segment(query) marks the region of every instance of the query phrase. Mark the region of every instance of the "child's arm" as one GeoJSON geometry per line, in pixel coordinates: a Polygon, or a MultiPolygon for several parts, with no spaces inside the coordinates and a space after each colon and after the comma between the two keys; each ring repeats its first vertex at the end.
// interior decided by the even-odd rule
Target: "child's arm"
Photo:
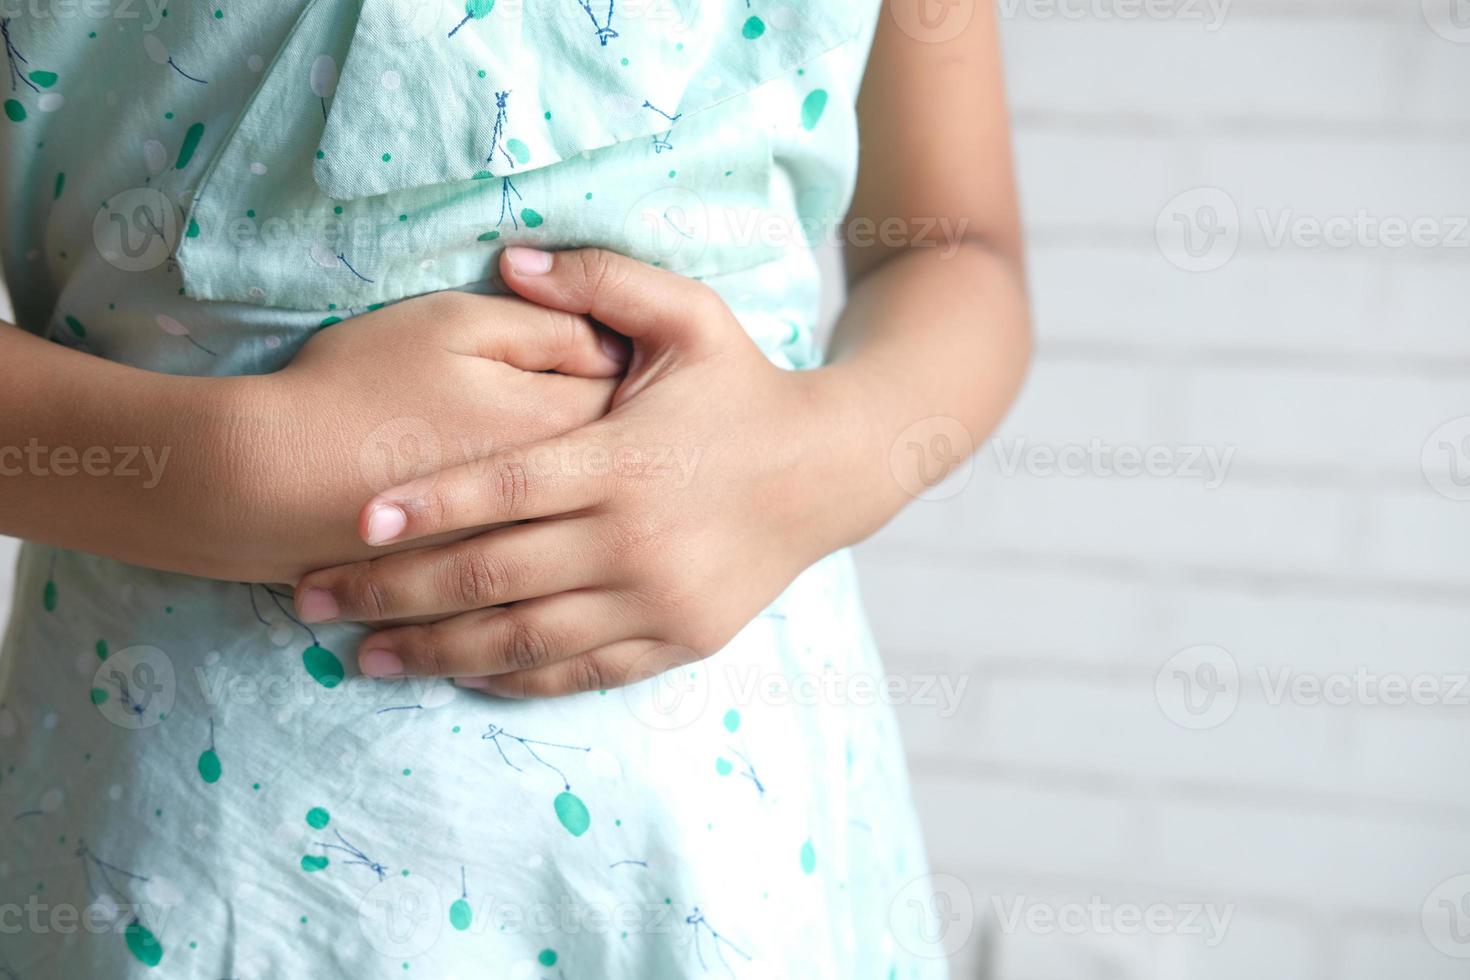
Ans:
{"type": "Polygon", "coordinates": [[[67,547],[150,567],[227,580],[290,582],[314,566],[366,556],[370,551],[351,531],[362,499],[385,484],[499,447],[552,436],[603,415],[616,382],[622,368],[587,321],[546,311],[517,300],[448,293],[400,303],[317,334],[286,369],[273,375],[235,378],[173,377],[117,364],[48,342],[0,323],[0,360],[9,370],[0,391],[0,533],[67,547]]]}
{"type": "Polygon", "coordinates": [[[837,367],[860,382],[875,457],[888,460],[897,478],[873,481],[861,497],[869,512],[857,516],[857,527],[872,531],[952,465],[958,464],[991,433],[1015,397],[1029,361],[1031,338],[1000,49],[992,5],[980,2],[958,36],[936,41],[961,26],[967,4],[948,5],[937,26],[906,33],[885,3],[859,105],[862,147],[857,193],[849,215],[846,256],[851,293],[830,351],[837,367]],[[884,236],[884,226],[908,235],[884,236]]]}

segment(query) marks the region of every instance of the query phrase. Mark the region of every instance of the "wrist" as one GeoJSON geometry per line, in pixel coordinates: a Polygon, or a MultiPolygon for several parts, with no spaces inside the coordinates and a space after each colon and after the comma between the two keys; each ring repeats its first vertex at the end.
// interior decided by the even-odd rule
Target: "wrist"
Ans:
{"type": "Polygon", "coordinates": [[[893,476],[889,463],[892,435],[887,432],[881,386],[853,361],[802,372],[798,376],[806,390],[804,418],[807,422],[807,464],[799,476],[800,491],[808,497],[806,509],[818,558],[860,542],[886,524],[908,499],[893,476]]]}

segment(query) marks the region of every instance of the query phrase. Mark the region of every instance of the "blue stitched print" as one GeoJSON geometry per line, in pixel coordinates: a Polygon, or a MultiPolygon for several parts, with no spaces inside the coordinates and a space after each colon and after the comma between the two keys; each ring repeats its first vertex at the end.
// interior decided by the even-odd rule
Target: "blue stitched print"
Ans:
{"type": "MultiPolygon", "coordinates": [[[[288,597],[276,592],[268,586],[260,585],[277,609],[286,619],[305,630],[312,642],[302,653],[303,665],[308,672],[321,686],[331,689],[340,684],[345,676],[345,669],[337,656],[322,645],[316,633],[286,609],[281,600],[288,597]]],[[[278,628],[263,616],[256,601],[254,584],[244,583],[249,595],[253,613],[258,622],[273,630],[278,628]]],[[[289,628],[285,634],[289,638],[289,628]]]]}
{"type": "MultiPolygon", "coordinates": [[[[525,147],[515,140],[503,141],[508,109],[509,90],[496,92],[496,117],[491,136],[490,148],[485,161],[487,165],[492,165],[498,152],[512,170],[516,167],[516,156],[512,154],[511,147],[515,147],[522,160],[527,159],[525,147]]],[[[514,201],[523,201],[523,197],[507,174],[502,178],[501,208],[496,228],[501,227],[508,216],[511,220],[514,228],[519,231],[522,219],[531,228],[539,227],[544,220],[540,214],[529,208],[522,209],[518,217],[514,201]]],[[[488,169],[476,175],[477,179],[490,178],[497,176],[488,169]]],[[[483,236],[480,240],[492,240],[483,236]]]]}
{"type": "Polygon", "coordinates": [[[0,35],[3,35],[4,44],[9,66],[12,93],[18,90],[17,82],[25,85],[35,92],[40,91],[36,83],[27,78],[17,63],[28,65],[28,61],[19,51],[14,43],[10,33],[11,18],[0,19],[0,35]]]}
{"type": "Polygon", "coordinates": [[[726,939],[709,924],[705,915],[698,906],[694,906],[690,915],[686,916],[685,923],[693,928],[693,942],[701,967],[708,973],[709,967],[704,955],[702,940],[702,934],[707,932],[715,956],[731,977],[735,977],[735,972],[724,956],[722,947],[726,947],[749,963],[752,957],[726,939]]]}
{"type": "Polygon", "coordinates": [[[602,46],[607,46],[609,40],[618,38],[619,34],[611,27],[615,5],[615,0],[608,0],[608,8],[605,23],[600,24],[589,0],[577,0],[587,14],[597,32],[596,34],[602,46]]]}
{"type": "Polygon", "coordinates": [[[357,865],[366,867],[377,875],[380,881],[386,878],[387,870],[385,866],[378,862],[371,859],[362,851],[350,842],[338,831],[334,832],[340,844],[334,844],[323,842],[316,842],[324,851],[333,850],[348,854],[353,859],[341,862],[345,865],[357,865]]]}
{"type": "Polygon", "coordinates": [[[682,117],[682,113],[671,115],[656,107],[651,102],[646,100],[642,107],[657,113],[669,122],[669,128],[662,135],[654,134],[653,143],[656,153],[660,154],[667,150],[671,152],[674,148],[670,140],[672,129],[682,117]]]}
{"type": "MultiPolygon", "coordinates": [[[[94,905],[105,907],[109,904],[119,911],[126,907],[131,912],[136,905],[129,898],[127,893],[114,879],[114,875],[132,882],[149,882],[149,877],[130,872],[98,858],[89,848],[84,839],[79,839],[76,854],[82,861],[84,874],[94,905]]],[[[153,933],[143,925],[137,914],[132,913],[124,930],[125,943],[134,957],[147,966],[157,966],[164,954],[164,949],[153,933]]]]}
{"type": "Polygon", "coordinates": [[[517,743],[538,763],[556,774],[562,782],[563,790],[553,801],[553,806],[559,821],[568,832],[578,838],[590,828],[590,814],[582,800],[571,792],[571,784],[562,770],[545,759],[536,751],[535,746],[590,753],[592,748],[530,739],[509,733],[501,726],[490,724],[481,739],[493,742],[504,763],[518,772],[525,771],[511,760],[500,740],[504,738],[517,743]]]}
{"type": "Polygon", "coordinates": [[[330,270],[336,270],[340,267],[344,268],[356,278],[364,283],[373,284],[375,280],[364,275],[356,269],[346,257],[345,252],[336,252],[322,245],[314,245],[311,250],[311,257],[318,266],[330,270]]]}
{"type": "Polygon", "coordinates": [[[484,18],[490,14],[494,8],[495,0],[467,0],[465,7],[466,15],[449,33],[447,37],[451,38],[472,19],[478,20],[484,18]]]}
{"type": "Polygon", "coordinates": [[[510,90],[496,92],[496,118],[492,130],[490,148],[485,163],[492,164],[497,150],[501,153],[509,166],[514,169],[516,162],[502,142],[507,115],[510,90]]]}
{"type": "Polygon", "coordinates": [[[146,53],[150,60],[159,65],[167,65],[184,78],[190,81],[201,84],[209,84],[206,80],[190,74],[182,69],[174,59],[162,39],[152,33],[146,33],[143,38],[143,45],[146,53]]]}

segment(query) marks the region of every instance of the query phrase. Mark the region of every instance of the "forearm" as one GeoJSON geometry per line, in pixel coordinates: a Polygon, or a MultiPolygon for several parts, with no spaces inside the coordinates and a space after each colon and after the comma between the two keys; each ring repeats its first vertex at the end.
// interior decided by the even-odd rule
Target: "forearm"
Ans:
{"type": "Polygon", "coordinates": [[[834,335],[828,372],[841,401],[832,410],[842,458],[849,460],[846,481],[854,492],[844,495],[838,541],[850,545],[876,531],[943,471],[957,465],[992,434],[1018,393],[1032,353],[1029,314],[1023,275],[1015,261],[973,240],[952,252],[939,248],[920,248],[894,254],[857,281],[834,335]]]}
{"type": "Polygon", "coordinates": [[[232,379],[170,377],[117,364],[50,343],[6,324],[0,324],[0,363],[7,366],[5,385],[0,386],[0,533],[86,551],[150,567],[207,574],[214,564],[224,517],[215,503],[226,481],[222,434],[231,430],[229,414],[238,382],[232,379]]]}

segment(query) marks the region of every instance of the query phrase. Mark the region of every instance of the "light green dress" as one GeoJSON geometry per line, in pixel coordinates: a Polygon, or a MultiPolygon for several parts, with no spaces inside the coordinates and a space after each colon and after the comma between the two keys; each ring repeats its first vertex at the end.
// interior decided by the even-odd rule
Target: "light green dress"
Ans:
{"type": "MultiPolygon", "coordinates": [[[[628,690],[509,704],[434,682],[374,683],[354,674],[360,627],[305,628],[273,589],[165,574],[32,544],[23,550],[0,674],[0,910],[24,909],[22,929],[0,928],[0,978],[370,978],[932,977],[941,974],[906,772],[882,678],[846,554],[819,563],[714,659],[628,690]]],[[[851,197],[856,157],[855,99],[879,9],[876,1],[809,0],[193,0],[157,7],[119,0],[25,8],[3,24],[9,79],[0,126],[4,270],[22,327],[101,357],[170,374],[246,374],[278,370],[317,329],[350,329],[354,314],[443,288],[494,291],[497,254],[507,243],[608,247],[711,283],[774,362],[793,369],[815,366],[819,279],[809,242],[831,230],[851,197]]]]}

